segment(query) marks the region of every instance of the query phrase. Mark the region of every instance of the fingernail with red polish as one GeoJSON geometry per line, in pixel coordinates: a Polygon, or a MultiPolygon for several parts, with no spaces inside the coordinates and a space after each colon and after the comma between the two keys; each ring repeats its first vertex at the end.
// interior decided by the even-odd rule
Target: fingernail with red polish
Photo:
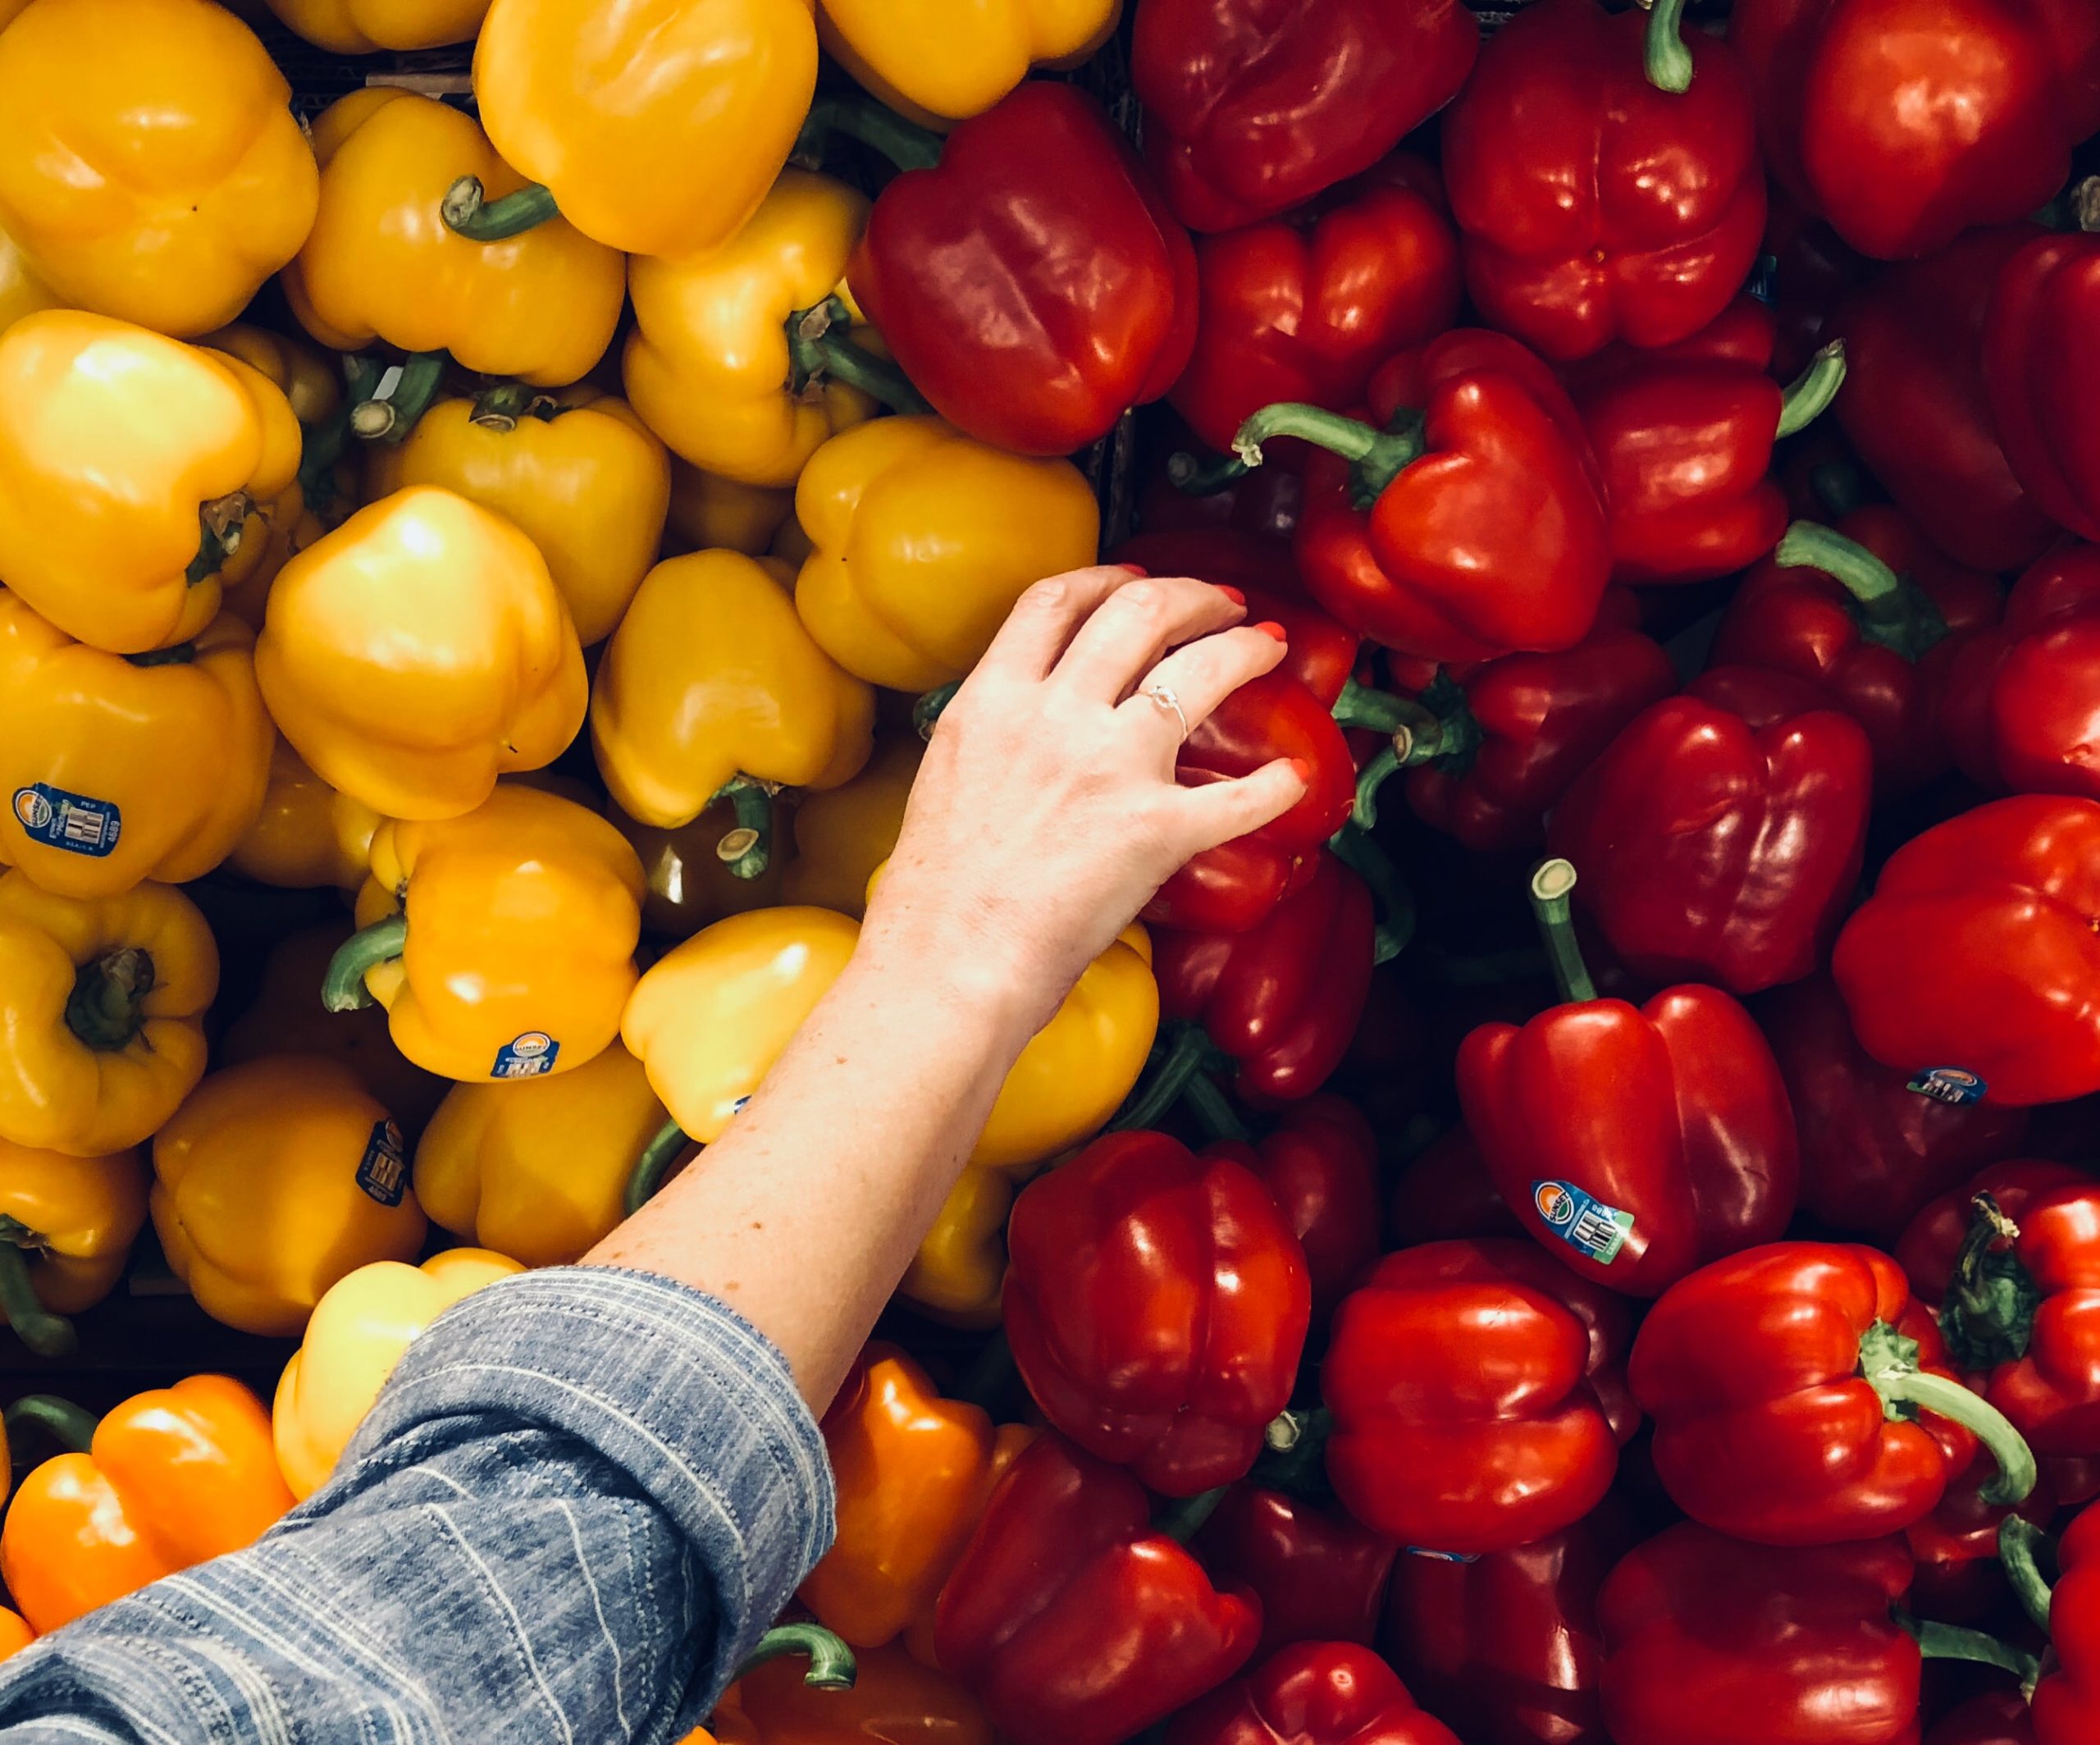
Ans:
{"type": "Polygon", "coordinates": [[[1124,563],[1110,566],[1136,578],[1147,578],[1149,574],[1148,570],[1144,566],[1134,564],[1124,563]]]}
{"type": "Polygon", "coordinates": [[[1303,784],[1309,788],[1312,772],[1312,766],[1307,760],[1294,757],[1288,761],[1293,770],[1303,784]]]}
{"type": "Polygon", "coordinates": [[[1271,637],[1280,643],[1288,643],[1288,636],[1284,626],[1274,621],[1264,621],[1256,624],[1251,628],[1271,637]]]}
{"type": "Polygon", "coordinates": [[[1217,591],[1236,605],[1244,607],[1247,604],[1245,594],[1239,588],[1221,584],[1213,584],[1217,591]]]}

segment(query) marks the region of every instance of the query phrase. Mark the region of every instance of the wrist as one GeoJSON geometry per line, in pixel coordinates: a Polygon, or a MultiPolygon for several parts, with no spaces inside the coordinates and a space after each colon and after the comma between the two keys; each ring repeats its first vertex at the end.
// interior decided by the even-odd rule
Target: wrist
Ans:
{"type": "Polygon", "coordinates": [[[952,913],[924,911],[878,900],[870,907],[849,973],[854,980],[879,982],[884,1002],[918,1007],[976,1039],[989,1052],[1016,1054],[1054,1012],[1067,989],[1049,987],[1048,978],[1028,966],[1003,930],[985,919],[974,924],[952,913]]]}

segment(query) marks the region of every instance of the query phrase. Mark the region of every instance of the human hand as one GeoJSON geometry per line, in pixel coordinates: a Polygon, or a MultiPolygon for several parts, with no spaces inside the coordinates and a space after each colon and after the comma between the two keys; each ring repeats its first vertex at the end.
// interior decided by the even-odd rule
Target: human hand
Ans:
{"type": "Polygon", "coordinates": [[[1166,687],[1193,730],[1235,688],[1279,664],[1285,645],[1272,628],[1238,625],[1245,608],[1232,592],[1187,578],[1146,578],[1123,567],[1099,566],[1042,581],[1021,597],[997,638],[943,713],[916,779],[896,850],[872,899],[862,939],[871,950],[904,952],[1031,1034],[1052,1016],[1083,970],[1138,913],[1162,882],[1191,857],[1277,818],[1304,793],[1304,774],[1283,759],[1237,779],[1184,788],[1174,780],[1184,723],[1144,689],[1166,687]]]}

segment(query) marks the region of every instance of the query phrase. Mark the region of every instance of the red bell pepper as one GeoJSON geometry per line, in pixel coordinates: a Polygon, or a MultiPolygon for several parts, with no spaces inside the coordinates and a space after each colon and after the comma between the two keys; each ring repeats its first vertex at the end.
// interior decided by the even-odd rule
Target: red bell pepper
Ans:
{"type": "Polygon", "coordinates": [[[1004,1298],[1005,1327],[1022,1377],[1050,1423],[1093,1455],[1127,1465],[1150,1487],[1175,1496],[1189,1496],[1244,1476],[1262,1448],[1264,1429],[1287,1405],[1310,1322],[1309,1286],[1303,1254],[1261,1179],[1229,1157],[1198,1156],[1164,1134],[1126,1131],[1097,1139],[1070,1163],[1034,1181],[1016,1201],[1008,1231],[1011,1259],[1004,1298]]]}
{"type": "Polygon", "coordinates": [[[1876,505],[1846,517],[1835,531],[1807,522],[1796,523],[1770,559],[1751,570],[1735,592],[1711,646],[1713,661],[1770,667],[1818,682],[1865,729],[1873,749],[1878,793],[1898,797],[1947,773],[1953,761],[1938,719],[1954,663],[1965,642],[1997,619],[2002,605],[1999,587],[1990,576],[1952,563],[1934,553],[1901,509],[1876,505]]]}
{"type": "Polygon", "coordinates": [[[1871,793],[1871,749],[1864,731],[1812,683],[1767,669],[1717,667],[1636,718],[1577,780],[1548,822],[1549,850],[1580,868],[1582,905],[1626,967],[1651,982],[1704,979],[1741,995],[1806,975],[1818,966],[1851,897],[1862,864],[1871,793]]]}
{"type": "Polygon", "coordinates": [[[2100,1507],[2088,1507],[2070,1526],[2057,1548],[2060,1573],[2047,1612],[2055,1663],[2033,1692],[2032,1716],[2038,1745],[2088,1745],[2100,1734],[2100,1507]]]}
{"type": "Polygon", "coordinates": [[[2067,1100],[2100,1089],[2100,802],[2039,794],[1989,802],[1922,833],[1890,857],[1873,896],[1845,925],[1831,964],[1857,1039],[1874,1058],[1912,1075],[1910,1082],[1948,1101],[1988,1100],[2011,1107],[2067,1100]]]}
{"type": "Polygon", "coordinates": [[[1302,1642],[1275,1654],[1178,1716],[1166,1734],[1166,1745],[1460,1745],[1457,1738],[1443,1723],[1419,1708],[1390,1666],[1368,1648],[1353,1642],[1302,1642]]]}
{"type": "Polygon", "coordinates": [[[2013,472],[2038,506],[2056,520],[2086,539],[2100,539],[2100,443],[2090,417],[2093,385],[2100,377],[2100,355],[2093,336],[2100,317],[2100,236],[2073,231],[2036,237],[2011,258],[1998,273],[1985,327],[1984,368],[1997,432],[2013,472]]]}
{"type": "Polygon", "coordinates": [[[1314,1315],[1322,1319],[1381,1249],[1377,1139],[1363,1113],[1344,1098],[1322,1094],[1287,1106],[1278,1126],[1253,1144],[1225,1140],[1206,1149],[1205,1157],[1225,1156],[1244,1166],[1261,1180],[1304,1253],[1314,1315]]]}
{"type": "Polygon", "coordinates": [[[2046,1526],[2058,1510],[2048,1464],[2039,1463],[2034,1490],[2016,1506],[1990,1501],[1988,1496],[1998,1469],[1988,1451],[1979,1450],[1965,1469],[1952,1478],[1940,1503],[1929,1514],[1906,1529],[1904,1536],[1916,1566],[1910,1600],[1919,1615],[1951,1623],[1979,1623],[1999,1613],[2011,1594],[2000,1555],[2001,1532],[2006,1518],[2014,1514],[2038,1526],[2046,1526]]]}
{"type": "Polygon", "coordinates": [[[2037,1745],[2031,1714],[2026,1700],[2017,1691],[1993,1690],[1977,1696],[1943,1716],[1925,1735],[1924,1745],[2037,1745]]]}
{"type": "Polygon", "coordinates": [[[2041,559],[2022,575],[2006,599],[2002,625],[1973,637],[1955,657],[1941,711],[1942,724],[1965,773],[1985,787],[2034,793],[2071,793],[2100,798],[2100,763],[2094,749],[2095,683],[2100,681],[2100,548],[2075,545],[2041,559]]]}
{"type": "Polygon", "coordinates": [[[1297,757],[1309,770],[1306,793],[1277,820],[1196,857],[1171,876],[1144,911],[1146,920],[1166,927],[1208,933],[1245,931],[1268,916],[1285,897],[1310,883],[1318,870],[1323,846],[1348,820],[1354,806],[1355,760],[1328,706],[1294,679],[1275,671],[1251,680],[1230,694],[1189,735],[1177,760],[1177,779],[1188,787],[1247,774],[1280,757],[1297,757]]]}
{"type": "Polygon", "coordinates": [[[1177,1540],[1152,1528],[1144,1489],[1126,1472],[1089,1456],[1054,1435],[1043,1435],[1020,1455],[995,1490],[938,1604],[934,1644],[941,1667],[973,1691],[998,1732],[1016,1745],[1119,1745],[1231,1677],[1251,1657],[1262,1626],[1258,1603],[1238,1589],[1220,1592],[1177,1540]]]}
{"type": "Polygon", "coordinates": [[[1610,1499],[1572,1525],[1526,1546],[1484,1555],[1468,1563],[1408,1555],[1395,1565],[1380,1645],[1411,1688],[1472,1745],[1610,1745],[1603,1725],[1598,1687],[1604,1651],[1595,1615],[1597,1592],[1607,1573],[1631,1546],[1632,1523],[1610,1499]]]}
{"type": "Polygon", "coordinates": [[[1232,1487],[1191,1543],[1207,1571],[1222,1586],[1251,1592],[1260,1603],[1262,1626],[1258,1659],[1296,1642],[1372,1642],[1398,1548],[1339,1510],[1248,1482],[1232,1487]]]}
{"type": "Polygon", "coordinates": [[[1459,0],[1141,0],[1131,39],[1131,84],[1146,112],[1146,149],[1178,217],[1195,231],[1224,231],[1250,224],[1297,206],[1378,162],[1408,134],[1449,101],[1472,70],[1479,49],[1479,26],[1459,0]]]}
{"type": "Polygon", "coordinates": [[[1518,649],[1559,649],[1577,642],[1593,625],[1610,568],[1604,506],[1580,418],[1545,364],[1512,340],[1476,330],[1459,330],[1392,360],[1372,379],[1369,423],[1294,402],[1263,408],[1244,424],[1234,445],[1244,461],[1258,463],[1263,442],[1279,435],[1303,437],[1318,447],[1306,464],[1306,504],[1294,540],[1306,587],[1345,625],[1404,653],[1444,661],[1481,660],[1518,649]]]}
{"type": "Polygon", "coordinates": [[[1495,1183],[1469,1131],[1462,1121],[1438,1137],[1404,1167],[1395,1183],[1387,1211],[1393,1245],[1403,1247],[1444,1239],[1523,1235],[1523,1227],[1495,1183]]]}
{"type": "Polygon", "coordinates": [[[1680,36],[1681,0],[1658,0],[1651,13],[1608,13],[1594,0],[1540,0],[1497,32],[1443,126],[1444,171],[1463,241],[1469,291],[1485,318],[1558,359],[1585,357],[1618,338],[1649,347],[1682,340],[1712,322],[1742,288],[1761,248],[1767,202],[1748,81],[1731,48],[1702,31],[1680,36]]]}
{"type": "Polygon", "coordinates": [[[1655,1302],[1636,1339],[1628,1373],[1636,1401],[1654,1420],[1653,1462],[1665,1491],[1692,1519],[1737,1538],[1775,1546],[1817,1546],[1902,1530],[1930,1514],[1984,1442],[2001,1470],[1983,1495],[1992,1504],[2023,1501],[2036,1482],[2034,1455],[2004,1417],[1953,1377],[1931,1314],[1912,1300],[1902,1271],[1888,1254],[1854,1245],[1781,1242],[1728,1257],[1689,1275],[1655,1302]]]}
{"type": "Polygon", "coordinates": [[[1970,227],[2017,219],[2045,204],[2067,178],[2070,147],[2100,129],[2100,15],[2074,0],[1737,0],[1728,31],[1750,72],[1766,152],[1775,177],[1817,208],[1850,245],[1878,259],[1912,258],[1943,247],[1970,227]]]}
{"type": "Polygon", "coordinates": [[[1459,1555],[1498,1551],[1530,1542],[1577,1521],[1603,1498],[1616,1471],[1618,1445],[1634,1428],[1617,1372],[1628,1319],[1623,1304],[1521,1240],[1435,1242],[1386,1255],[1337,1310],[1321,1381],[1333,1424],[1326,1447],[1327,1475],[1340,1500],[1366,1527],[1410,1546],[1459,1555]]]}
{"type": "Polygon", "coordinates": [[[944,418],[979,441],[1025,455],[1061,455],[1104,436],[1128,407],[1161,397],[1184,369],[1194,342],[1197,302],[1194,249],[1144,167],[1096,102],[1068,84],[1025,81],[993,108],[956,126],[934,162],[924,149],[879,195],[847,273],[851,288],[913,384],[944,418]]]}
{"type": "Polygon", "coordinates": [[[1820,1223],[1840,1233],[1892,1241],[1920,1205],[1966,1178],[1988,1160],[2017,1151],[2029,1128],[2026,1111],[1981,1103],[1954,1103],[1910,1089],[1911,1074],[1873,1059],[1854,1038],[1842,996],[1828,975],[1820,973],[1760,997],[1752,1007],[1780,1069],[1795,1116],[1801,1152],[1801,1207],[1820,1223]]]}
{"type": "Polygon", "coordinates": [[[1775,183],[1770,189],[1763,268],[1769,272],[1766,288],[1778,332],[1774,357],[1782,375],[1798,371],[1828,339],[1830,313],[1843,295],[1868,275],[1871,265],[1788,190],[1775,183]]]}
{"type": "Polygon", "coordinates": [[[2021,488],[2000,445],[1986,391],[1983,359],[1989,301],[2001,267],[2040,231],[2023,224],[1972,232],[1936,254],[1878,274],[1839,305],[1832,326],[1847,345],[1847,376],[1835,409],[1844,433],[1891,496],[1915,518],[1933,543],[1961,562],[1993,572],[2018,567],[2035,559],[2057,535],[2057,528],[2021,488]]]}
{"type": "Polygon", "coordinates": [[[1799,1190],[1799,1153],[1792,1115],[1778,1067],[1751,1016],[1724,992],[1696,984],[1669,988],[1638,1009],[1623,1000],[1598,998],[1574,940],[1568,899],[1576,873],[1565,861],[1547,861],[1535,875],[1531,892],[1564,1002],[1523,1026],[1486,1023],[1465,1039],[1455,1068],[1460,1101],[1491,1176],[1526,1229],[1556,1259],[1588,1280],[1632,1295],[1653,1297],[1704,1263],[1778,1237],[1792,1217],[1799,1190]]]}

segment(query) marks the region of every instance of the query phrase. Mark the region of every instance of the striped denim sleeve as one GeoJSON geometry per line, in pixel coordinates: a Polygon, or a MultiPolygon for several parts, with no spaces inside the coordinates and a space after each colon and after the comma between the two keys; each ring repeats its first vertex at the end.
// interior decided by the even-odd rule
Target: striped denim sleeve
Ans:
{"type": "Polygon", "coordinates": [[[727,1678],[831,1540],[833,1498],[822,1441],[779,1354],[722,1304],[655,1276],[591,1268],[533,1272],[487,1287],[447,1313],[413,1345],[331,1482],[253,1547],[162,1581],[43,1640],[0,1668],[0,1742],[142,1741],[172,1745],[487,1745],[490,1741],[673,1742],[702,1721],[727,1678]]]}

